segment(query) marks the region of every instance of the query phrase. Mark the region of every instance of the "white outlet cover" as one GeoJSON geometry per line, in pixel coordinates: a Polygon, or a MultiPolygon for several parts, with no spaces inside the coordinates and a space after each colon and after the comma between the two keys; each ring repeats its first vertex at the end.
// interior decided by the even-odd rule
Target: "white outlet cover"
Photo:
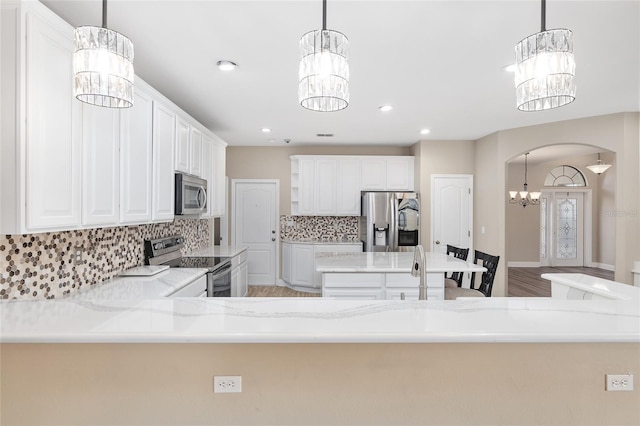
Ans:
{"type": "Polygon", "coordinates": [[[242,389],[242,376],[214,376],[214,393],[241,393],[242,389]]]}
{"type": "Polygon", "coordinates": [[[633,391],[633,378],[634,378],[632,374],[624,374],[620,375],[606,374],[606,391],[633,391]]]}

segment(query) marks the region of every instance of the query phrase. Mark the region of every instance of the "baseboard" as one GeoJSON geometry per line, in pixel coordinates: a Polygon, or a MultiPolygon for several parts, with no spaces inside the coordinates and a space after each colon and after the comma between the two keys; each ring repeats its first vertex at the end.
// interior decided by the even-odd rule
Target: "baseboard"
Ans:
{"type": "Polygon", "coordinates": [[[615,267],[614,265],[604,264],[605,263],[592,262],[591,267],[602,269],[610,271],[615,272],[615,267]]]}
{"type": "Polygon", "coordinates": [[[541,267],[540,262],[519,262],[515,261],[517,262],[508,262],[508,267],[530,267],[532,268],[537,267],[541,267]]]}

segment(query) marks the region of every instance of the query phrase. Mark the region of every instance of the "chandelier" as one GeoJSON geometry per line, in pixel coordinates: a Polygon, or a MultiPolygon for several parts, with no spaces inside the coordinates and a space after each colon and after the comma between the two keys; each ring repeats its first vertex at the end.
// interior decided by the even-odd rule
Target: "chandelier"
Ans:
{"type": "Polygon", "coordinates": [[[509,191],[510,198],[509,203],[514,204],[519,204],[525,207],[528,205],[538,205],[540,201],[541,192],[527,192],[527,156],[529,155],[528,151],[525,155],[524,183],[523,187],[523,191],[509,191]]]}
{"type": "Polygon", "coordinates": [[[129,38],[115,31],[107,29],[107,0],[103,0],[102,6],[102,27],[88,26],[82,26],[75,29],[75,49],[73,58],[74,76],[74,94],[77,99],[83,102],[94,105],[113,108],[127,108],[133,106],[133,83],[134,75],[133,58],[134,54],[133,45],[129,38]]]}
{"type": "Polygon", "coordinates": [[[303,35],[300,41],[300,55],[298,96],[301,107],[314,111],[329,112],[342,110],[349,105],[349,66],[348,62],[349,44],[347,37],[339,32],[326,29],[326,0],[323,0],[323,14],[322,29],[311,31],[303,35]]]}
{"type": "Polygon", "coordinates": [[[586,166],[588,169],[595,173],[599,175],[603,173],[611,167],[611,165],[610,164],[602,163],[599,152],[598,155],[597,163],[592,165],[586,166]]]}
{"type": "Polygon", "coordinates": [[[570,103],[575,100],[576,87],[574,83],[575,65],[573,50],[572,31],[565,29],[558,29],[546,30],[545,18],[546,12],[546,0],[541,0],[541,32],[526,37],[515,46],[516,62],[515,80],[517,103],[517,108],[522,111],[540,111],[559,107],[570,103]]]}

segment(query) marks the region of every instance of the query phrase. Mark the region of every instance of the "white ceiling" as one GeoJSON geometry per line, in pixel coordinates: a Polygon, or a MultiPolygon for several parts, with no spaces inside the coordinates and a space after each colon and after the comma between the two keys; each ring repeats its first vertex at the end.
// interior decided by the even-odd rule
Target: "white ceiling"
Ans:
{"type": "MultiPolygon", "coordinates": [[[[271,137],[281,146],[285,138],[298,145],[348,144],[408,146],[421,139],[475,140],[499,130],[556,121],[640,109],[640,1],[548,0],[547,5],[547,28],[567,27],[574,32],[577,92],[577,101],[567,106],[544,112],[526,113],[516,110],[513,76],[502,69],[514,61],[513,46],[523,38],[540,30],[540,1],[534,1],[328,0],[327,27],[347,34],[351,44],[351,104],[346,110],[332,113],[310,112],[299,106],[297,98],[298,42],[303,33],[321,27],[322,0],[257,1],[109,0],[108,27],[130,36],[135,46],[135,72],[231,145],[268,146],[271,137]],[[220,58],[235,61],[240,67],[230,74],[219,71],[215,65],[220,58]],[[385,103],[395,108],[386,114],[377,109],[385,103]],[[333,139],[316,137],[318,133],[334,133],[333,139]],[[421,128],[432,129],[427,137],[419,134],[421,128]],[[263,126],[273,129],[270,134],[261,133],[263,126]]],[[[101,0],[41,0],[72,25],[101,25],[101,0]]]]}

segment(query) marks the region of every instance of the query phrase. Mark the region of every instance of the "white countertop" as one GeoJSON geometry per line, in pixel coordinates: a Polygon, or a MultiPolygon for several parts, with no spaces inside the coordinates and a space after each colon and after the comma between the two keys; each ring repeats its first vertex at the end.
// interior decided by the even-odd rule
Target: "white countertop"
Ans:
{"type": "MultiPolygon", "coordinates": [[[[319,254],[316,258],[316,271],[321,272],[410,272],[415,254],[411,252],[364,252],[360,253],[319,254]]],[[[466,262],[448,255],[439,253],[426,252],[426,273],[453,272],[482,272],[486,269],[471,262],[466,262]]]]}
{"type": "Polygon", "coordinates": [[[0,342],[86,343],[300,343],[395,342],[399,343],[484,342],[640,342],[640,301],[598,301],[556,300],[549,298],[478,298],[454,301],[362,301],[313,298],[169,298],[138,300],[103,300],[91,298],[33,301],[3,301],[0,305],[0,342]]]}
{"type": "Polygon", "coordinates": [[[144,277],[116,277],[98,284],[81,288],[78,292],[72,294],[60,300],[75,299],[91,300],[98,299],[119,299],[134,300],[156,298],[166,296],[185,286],[185,285],[206,274],[209,270],[201,268],[171,268],[152,276],[144,277]]]}
{"type": "Polygon", "coordinates": [[[282,242],[293,244],[305,244],[324,245],[322,244],[331,245],[353,245],[362,246],[362,241],[344,241],[341,239],[314,239],[308,238],[310,239],[295,239],[297,240],[289,239],[282,239],[282,242]]]}
{"type": "Polygon", "coordinates": [[[587,292],[599,295],[608,298],[618,300],[627,300],[640,298],[640,288],[625,284],[620,283],[582,274],[558,273],[547,273],[541,275],[542,278],[587,292]]]}
{"type": "Polygon", "coordinates": [[[248,246],[211,246],[206,248],[193,251],[189,253],[184,255],[184,257],[234,257],[248,249],[248,246]]]}

